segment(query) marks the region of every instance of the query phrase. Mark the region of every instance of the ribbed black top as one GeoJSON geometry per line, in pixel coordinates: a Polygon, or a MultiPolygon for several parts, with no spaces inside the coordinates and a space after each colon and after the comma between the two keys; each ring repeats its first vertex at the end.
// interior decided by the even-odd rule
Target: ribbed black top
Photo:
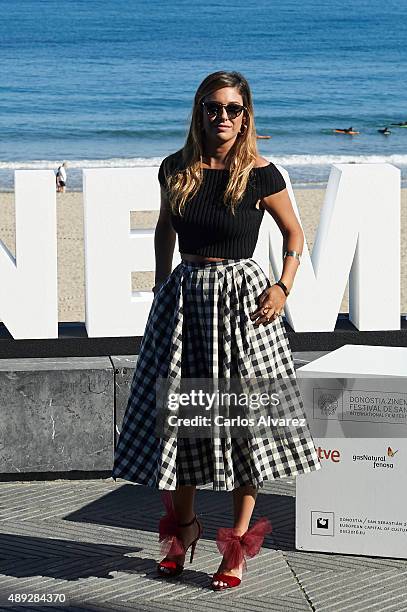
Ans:
{"type": "MultiPolygon", "coordinates": [[[[286,186],[285,180],[274,164],[252,169],[244,196],[235,209],[235,215],[224,205],[222,198],[228,182],[229,169],[203,169],[203,182],[197,194],[186,203],[182,217],[171,212],[171,223],[178,236],[179,252],[210,257],[229,258],[251,258],[255,248],[264,211],[255,207],[258,200],[283,190],[286,186]]],[[[180,168],[180,150],[165,158],[160,165],[158,176],[160,184],[167,189],[165,177],[180,168]]]]}

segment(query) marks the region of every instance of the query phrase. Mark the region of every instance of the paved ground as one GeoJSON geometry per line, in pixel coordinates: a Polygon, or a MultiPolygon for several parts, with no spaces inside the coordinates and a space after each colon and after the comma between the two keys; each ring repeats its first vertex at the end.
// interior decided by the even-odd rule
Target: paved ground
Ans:
{"type": "Polygon", "coordinates": [[[241,586],[234,591],[215,593],[208,588],[209,575],[216,570],[219,560],[215,537],[217,526],[230,526],[231,498],[230,493],[214,492],[207,486],[197,492],[197,508],[204,525],[204,539],[199,541],[194,562],[181,578],[168,581],[154,574],[159,556],[157,525],[163,510],[157,491],[120,480],[58,481],[1,484],[0,513],[0,610],[8,610],[7,597],[12,593],[31,593],[66,594],[66,604],[17,607],[26,610],[107,610],[111,611],[244,610],[281,612],[314,610],[324,612],[407,611],[407,561],[399,560],[300,552],[294,548],[295,488],[293,479],[272,483],[259,495],[254,518],[267,514],[273,525],[273,533],[266,537],[263,548],[258,556],[248,561],[248,571],[241,586]]]}
{"type": "MultiPolygon", "coordinates": [[[[23,482],[0,483],[0,610],[52,610],[125,612],[130,611],[238,611],[303,612],[313,610],[319,612],[407,612],[407,561],[402,560],[295,551],[295,483],[293,478],[270,482],[258,496],[254,518],[264,515],[270,518],[273,528],[258,556],[248,561],[248,570],[240,587],[234,590],[216,593],[209,590],[209,577],[217,568],[220,558],[215,541],[218,526],[231,526],[231,493],[213,492],[210,486],[200,488],[197,494],[197,510],[204,525],[204,538],[198,542],[194,562],[179,579],[168,581],[156,575],[156,563],[160,558],[157,532],[158,522],[163,510],[158,491],[118,480],[102,480],[23,482]],[[12,594],[65,594],[65,603],[12,606],[7,599],[12,594]]],[[[296,368],[323,353],[295,353],[296,368]]]]}

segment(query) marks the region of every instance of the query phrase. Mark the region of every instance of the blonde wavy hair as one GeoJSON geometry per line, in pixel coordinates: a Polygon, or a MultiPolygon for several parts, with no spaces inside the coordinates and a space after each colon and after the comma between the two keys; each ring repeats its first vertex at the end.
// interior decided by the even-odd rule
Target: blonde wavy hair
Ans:
{"type": "Polygon", "coordinates": [[[204,133],[202,116],[203,110],[202,103],[205,98],[220,88],[229,87],[236,88],[242,97],[243,105],[248,109],[244,111],[247,128],[239,133],[228,155],[230,159],[230,169],[228,183],[224,193],[223,202],[226,206],[230,206],[232,214],[235,214],[235,209],[245,192],[250,172],[254,165],[258,154],[252,97],[249,85],[246,79],[238,72],[217,71],[207,76],[199,86],[195,94],[190,126],[186,141],[182,149],[182,169],[173,174],[167,174],[167,179],[169,203],[173,213],[182,215],[187,201],[197,193],[203,181],[203,175],[202,162],[204,133]]]}

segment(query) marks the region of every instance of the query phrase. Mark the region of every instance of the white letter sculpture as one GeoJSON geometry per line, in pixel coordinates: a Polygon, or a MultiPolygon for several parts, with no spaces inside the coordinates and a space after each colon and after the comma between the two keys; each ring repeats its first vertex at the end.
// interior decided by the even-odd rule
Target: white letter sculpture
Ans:
{"type": "Polygon", "coordinates": [[[56,197],[55,176],[53,170],[20,170],[15,172],[15,179],[16,257],[14,257],[0,239],[0,317],[14,339],[34,339],[58,337],[57,247],[56,197]]]}
{"type": "MultiPolygon", "coordinates": [[[[386,163],[334,164],[329,179],[317,234],[311,258],[306,243],[293,288],[287,301],[285,311],[289,323],[296,332],[333,331],[348,279],[349,283],[349,318],[358,330],[400,330],[400,169],[386,163]]],[[[158,211],[160,194],[156,167],[89,169],[83,170],[85,263],[85,323],[89,337],[142,336],[154,295],[150,291],[131,292],[131,273],[155,270],[154,229],[130,229],[130,211],[158,211]]],[[[58,337],[57,244],[55,179],[53,171],[15,171],[16,213],[16,260],[0,240],[0,317],[15,339],[58,337]]],[[[282,235],[271,215],[265,213],[253,257],[268,275],[269,260],[275,277],[279,279],[282,269],[282,235]]],[[[281,167],[293,207],[299,219],[293,190],[287,172],[281,167]]],[[[176,240],[173,268],[181,261],[176,240]]]]}

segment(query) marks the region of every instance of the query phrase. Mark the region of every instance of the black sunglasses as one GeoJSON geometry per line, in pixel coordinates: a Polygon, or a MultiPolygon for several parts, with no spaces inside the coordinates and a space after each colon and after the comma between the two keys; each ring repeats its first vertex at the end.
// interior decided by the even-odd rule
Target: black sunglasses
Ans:
{"type": "Polygon", "coordinates": [[[222,111],[223,107],[225,108],[227,113],[228,119],[232,120],[241,114],[243,110],[247,110],[246,107],[236,103],[223,104],[216,102],[202,102],[202,106],[205,108],[207,113],[209,117],[218,117],[222,115],[222,111]]]}

